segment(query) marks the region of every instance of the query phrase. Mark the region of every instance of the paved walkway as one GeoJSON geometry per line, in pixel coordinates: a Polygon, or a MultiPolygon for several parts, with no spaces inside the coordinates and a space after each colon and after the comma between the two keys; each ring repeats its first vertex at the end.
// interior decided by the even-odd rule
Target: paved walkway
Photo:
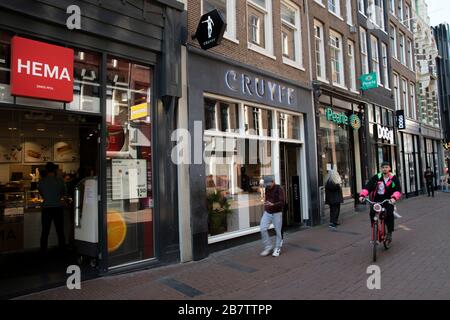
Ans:
{"type": "Polygon", "coordinates": [[[285,235],[285,243],[280,257],[259,257],[260,243],[254,242],[216,253],[202,261],[176,265],[122,275],[101,278],[82,283],[82,289],[71,291],[64,287],[29,295],[20,299],[215,299],[413,299],[450,299],[450,195],[438,192],[434,199],[423,196],[402,201],[399,205],[399,211],[404,217],[396,221],[393,246],[388,252],[380,248],[377,264],[381,269],[381,290],[368,290],[367,285],[367,268],[372,264],[369,240],[370,227],[367,213],[360,213],[343,219],[343,224],[335,233],[325,225],[285,235]]]}

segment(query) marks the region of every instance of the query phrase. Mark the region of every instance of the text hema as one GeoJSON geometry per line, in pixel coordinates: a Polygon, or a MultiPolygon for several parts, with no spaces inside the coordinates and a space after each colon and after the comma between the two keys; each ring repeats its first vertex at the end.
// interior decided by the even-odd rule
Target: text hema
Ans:
{"type": "Polygon", "coordinates": [[[71,80],[68,69],[64,67],[60,70],[59,66],[50,66],[50,65],[34,61],[26,60],[28,61],[23,62],[22,59],[18,59],[17,70],[20,75],[24,71],[27,75],[31,75],[37,77],[41,77],[59,80],[66,80],[70,82],[71,80]]]}

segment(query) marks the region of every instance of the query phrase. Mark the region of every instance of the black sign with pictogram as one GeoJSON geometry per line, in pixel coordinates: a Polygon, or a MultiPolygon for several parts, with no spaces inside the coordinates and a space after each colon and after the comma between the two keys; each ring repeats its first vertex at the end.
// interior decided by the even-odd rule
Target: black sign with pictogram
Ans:
{"type": "Polygon", "coordinates": [[[404,110],[397,110],[396,113],[396,125],[399,130],[403,130],[406,129],[406,120],[404,112],[404,110]]]}
{"type": "Polygon", "coordinates": [[[212,48],[220,44],[222,40],[227,26],[224,20],[217,9],[205,14],[201,17],[195,36],[194,36],[198,41],[200,45],[203,50],[207,50],[212,48]]]}

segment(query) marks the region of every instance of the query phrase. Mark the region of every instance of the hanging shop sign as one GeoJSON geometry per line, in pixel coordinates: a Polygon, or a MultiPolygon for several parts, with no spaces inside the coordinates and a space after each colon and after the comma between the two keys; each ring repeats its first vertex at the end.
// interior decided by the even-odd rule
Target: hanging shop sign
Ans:
{"type": "Polygon", "coordinates": [[[328,109],[325,109],[325,115],[327,120],[333,122],[337,124],[350,125],[353,129],[358,130],[359,130],[361,126],[361,121],[357,114],[353,114],[350,116],[348,116],[343,112],[338,113],[334,111],[330,108],[326,108],[328,109]]]}
{"type": "Polygon", "coordinates": [[[377,76],[378,75],[374,72],[373,73],[365,74],[364,74],[360,77],[361,85],[361,90],[366,90],[373,89],[378,87],[377,76]]]}
{"type": "Polygon", "coordinates": [[[406,121],[405,117],[404,110],[397,110],[396,113],[396,125],[399,130],[403,130],[406,129],[406,121]]]}
{"type": "Polygon", "coordinates": [[[56,101],[67,102],[72,102],[73,98],[73,80],[74,58],[74,50],[16,36],[11,41],[12,50],[11,53],[11,91],[12,95],[26,97],[56,101]]]}
{"type": "Polygon", "coordinates": [[[394,130],[392,129],[390,129],[380,125],[377,125],[377,138],[383,140],[387,140],[393,145],[395,141],[394,140],[394,130]]]}
{"type": "Polygon", "coordinates": [[[227,26],[219,11],[216,9],[202,16],[198,25],[196,33],[194,37],[197,38],[200,45],[203,50],[207,50],[219,45],[220,45],[227,26]]]}

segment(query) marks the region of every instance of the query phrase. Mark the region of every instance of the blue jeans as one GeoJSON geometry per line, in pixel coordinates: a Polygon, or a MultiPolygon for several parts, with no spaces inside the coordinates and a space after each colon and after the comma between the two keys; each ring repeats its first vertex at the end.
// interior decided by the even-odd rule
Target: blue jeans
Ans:
{"type": "Polygon", "coordinates": [[[268,233],[268,229],[271,223],[273,223],[276,233],[276,243],[275,248],[280,248],[282,239],[282,212],[270,214],[265,211],[262,217],[260,225],[261,230],[262,242],[265,249],[272,248],[272,243],[268,233]]]}

